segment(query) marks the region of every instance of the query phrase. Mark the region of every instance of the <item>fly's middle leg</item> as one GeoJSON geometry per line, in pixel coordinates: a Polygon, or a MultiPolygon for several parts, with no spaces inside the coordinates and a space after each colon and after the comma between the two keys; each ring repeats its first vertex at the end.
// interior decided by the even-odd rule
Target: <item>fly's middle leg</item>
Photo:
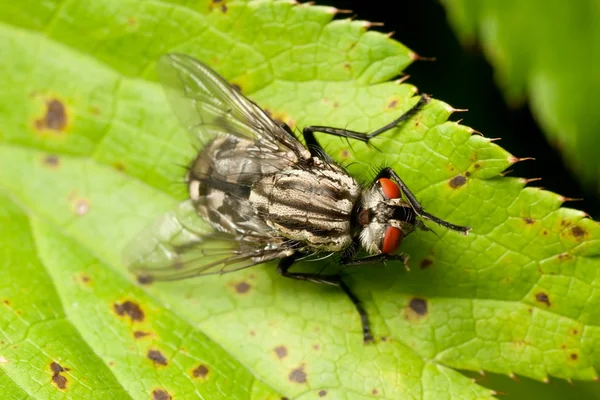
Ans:
{"type": "Polygon", "coordinates": [[[371,332],[368,316],[360,300],[341,279],[341,275],[322,275],[311,273],[300,273],[288,272],[298,256],[292,255],[281,260],[276,271],[283,276],[294,279],[330,285],[340,288],[351,300],[359,314],[362,323],[363,341],[366,343],[373,341],[373,336],[371,332]]]}

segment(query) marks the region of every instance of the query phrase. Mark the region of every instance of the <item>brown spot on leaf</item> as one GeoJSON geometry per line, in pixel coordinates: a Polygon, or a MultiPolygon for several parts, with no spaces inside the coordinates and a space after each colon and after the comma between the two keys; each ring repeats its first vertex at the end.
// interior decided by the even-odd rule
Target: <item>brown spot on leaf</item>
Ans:
{"type": "Polygon", "coordinates": [[[549,298],[547,294],[543,292],[540,292],[536,294],[536,299],[537,301],[545,304],[549,307],[551,304],[549,298]]]}
{"type": "Polygon", "coordinates": [[[578,335],[578,333],[579,333],[577,329],[572,329],[571,332],[573,335],[578,335]]]}
{"type": "Polygon", "coordinates": [[[571,353],[570,355],[570,359],[573,360],[577,360],[578,358],[578,354],[574,353],[571,353]]]}
{"type": "Polygon", "coordinates": [[[433,264],[433,262],[432,260],[428,258],[424,258],[420,263],[420,269],[425,269],[429,267],[433,264]]]}
{"type": "Polygon", "coordinates": [[[46,110],[44,116],[35,121],[35,127],[39,130],[52,130],[61,132],[65,130],[67,123],[67,113],[64,105],[59,99],[50,99],[46,101],[46,110]]]}
{"type": "Polygon", "coordinates": [[[530,218],[525,218],[523,219],[526,224],[534,224],[535,221],[530,218]]]}
{"type": "Polygon", "coordinates": [[[284,346],[277,346],[274,350],[278,358],[281,359],[287,356],[288,352],[286,347],[284,346]]]}
{"type": "Polygon", "coordinates": [[[118,171],[120,172],[124,172],[126,169],[125,165],[123,163],[116,161],[118,162],[113,163],[113,167],[118,171]]]}
{"type": "Polygon", "coordinates": [[[425,299],[417,298],[412,298],[409,302],[409,307],[417,314],[421,316],[422,316],[427,314],[427,303],[425,299]]]}
{"type": "Polygon", "coordinates": [[[456,177],[452,178],[449,182],[450,187],[454,188],[455,189],[465,184],[467,180],[463,175],[457,175],[456,177]]]}
{"type": "Polygon", "coordinates": [[[327,391],[325,390],[320,390],[318,393],[319,396],[322,397],[326,396],[327,395],[327,391]]]}
{"type": "Polygon", "coordinates": [[[147,353],[147,358],[148,358],[153,361],[155,365],[161,365],[166,366],[168,363],[166,358],[159,350],[150,349],[147,353]]]}
{"type": "Polygon", "coordinates": [[[542,233],[545,237],[546,236],[548,235],[548,231],[547,230],[543,230],[542,233]]]}
{"type": "Polygon", "coordinates": [[[135,339],[140,339],[149,335],[151,334],[149,332],[141,331],[137,331],[137,330],[133,332],[133,335],[135,339]]]}
{"type": "Polygon", "coordinates": [[[8,306],[10,306],[11,303],[9,299],[3,299],[3,303],[8,306]]]}
{"type": "Polygon", "coordinates": [[[168,400],[172,399],[172,397],[168,392],[163,389],[154,389],[152,392],[152,399],[155,400],[168,400]]]}
{"type": "Polygon", "coordinates": [[[467,171],[466,170],[464,174],[466,177],[470,177],[471,176],[471,172],[467,171]]]}
{"type": "Polygon", "coordinates": [[[62,390],[66,389],[68,380],[65,376],[61,375],[62,372],[68,371],[68,368],[64,368],[59,364],[55,362],[50,363],[50,368],[52,372],[52,380],[53,382],[57,387],[58,388],[62,390]]]}
{"type": "Polygon", "coordinates": [[[389,109],[394,109],[398,104],[398,100],[396,99],[391,100],[387,105],[388,110],[389,109]]]}
{"type": "Polygon", "coordinates": [[[206,378],[209,373],[209,371],[208,367],[202,364],[201,364],[192,371],[192,375],[196,378],[198,378],[202,379],[206,378]]]}
{"type": "Polygon", "coordinates": [[[89,275],[88,275],[85,273],[81,273],[74,276],[74,281],[82,284],[87,286],[88,284],[89,286],[92,280],[89,275]]]}
{"type": "MultiPolygon", "coordinates": [[[[345,62],[343,65],[343,68],[349,71],[351,70],[351,64],[349,62],[345,62]]],[[[356,45],[356,44],[357,43],[353,44],[356,45]]],[[[352,47],[354,47],[353,45],[352,47]]]]}
{"type": "Polygon", "coordinates": [[[320,346],[319,344],[314,344],[312,347],[315,351],[319,351],[320,350],[320,346]]]}
{"type": "Polygon", "coordinates": [[[476,163],[474,164],[474,168],[478,169],[479,168],[481,167],[480,164],[476,163]]]}
{"type": "Polygon", "coordinates": [[[49,154],[44,157],[43,162],[44,165],[50,168],[58,168],[60,165],[60,160],[58,156],[53,154],[49,154]]]}
{"type": "Polygon", "coordinates": [[[254,330],[250,330],[249,333],[250,336],[255,336],[256,334],[254,330]]]}
{"type": "Polygon", "coordinates": [[[575,238],[579,239],[583,237],[585,234],[586,233],[581,227],[577,226],[573,226],[571,229],[571,232],[575,238]]]}
{"type": "Polygon", "coordinates": [[[350,156],[350,153],[348,149],[344,149],[340,151],[341,158],[346,159],[350,156]]]}
{"type": "Polygon", "coordinates": [[[562,253],[558,255],[558,259],[561,260],[567,260],[572,259],[572,256],[568,253],[562,253]]]}
{"type": "Polygon", "coordinates": [[[140,322],[144,320],[144,313],[138,304],[134,302],[128,300],[122,303],[114,303],[113,307],[116,313],[120,316],[128,316],[132,322],[140,322]]]}
{"type": "Polygon", "coordinates": [[[129,26],[136,26],[138,22],[136,18],[132,17],[130,17],[127,22],[129,26]]]}
{"type": "Polygon", "coordinates": [[[246,293],[250,290],[251,286],[251,285],[244,281],[240,282],[235,285],[235,291],[238,293],[242,294],[246,293]]]}
{"type": "Polygon", "coordinates": [[[302,383],[300,384],[306,383],[307,379],[307,376],[304,370],[304,365],[301,365],[301,366],[292,370],[289,375],[289,380],[293,382],[302,383]]]}
{"type": "Polygon", "coordinates": [[[224,13],[226,13],[228,9],[226,3],[225,4],[224,0],[212,0],[209,6],[209,10],[211,11],[215,10],[219,10],[224,13]]]}
{"type": "Polygon", "coordinates": [[[378,395],[379,393],[377,389],[373,389],[372,392],[373,395],[378,395]]]}

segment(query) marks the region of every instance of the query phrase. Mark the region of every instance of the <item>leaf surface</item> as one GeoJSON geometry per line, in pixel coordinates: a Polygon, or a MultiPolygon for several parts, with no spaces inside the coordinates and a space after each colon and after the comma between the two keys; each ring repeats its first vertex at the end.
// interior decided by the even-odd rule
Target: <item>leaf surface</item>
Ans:
{"type": "Polygon", "coordinates": [[[336,9],[274,1],[238,2],[72,1],[4,4],[0,16],[0,65],[6,76],[5,90],[0,92],[0,175],[1,299],[0,386],[5,390],[31,397],[142,398],[188,397],[256,399],[307,398],[487,398],[493,394],[454,369],[483,370],[505,374],[520,374],[540,380],[548,378],[597,379],[600,309],[598,290],[599,226],[579,211],[561,208],[562,197],[536,188],[526,188],[526,179],[500,177],[501,172],[518,160],[469,128],[448,120],[454,109],[440,101],[433,101],[405,125],[373,141],[374,148],[333,138],[319,138],[330,154],[364,182],[372,178],[372,166],[388,165],[395,168],[430,213],[474,229],[467,237],[431,225],[434,232],[419,232],[407,237],[402,249],[411,256],[411,272],[396,264],[346,270],[346,279],[366,305],[377,339],[374,345],[363,345],[359,318],[349,300],[335,289],[281,278],[271,263],[227,275],[138,287],[121,260],[122,248],[156,217],[174,208],[187,194],[180,180],[195,151],[169,109],[154,72],[154,62],[163,52],[178,51],[203,59],[274,116],[297,128],[310,124],[339,126],[368,131],[389,122],[416,102],[414,87],[389,81],[415,58],[412,52],[385,35],[367,30],[368,22],[334,19],[336,9]]]}

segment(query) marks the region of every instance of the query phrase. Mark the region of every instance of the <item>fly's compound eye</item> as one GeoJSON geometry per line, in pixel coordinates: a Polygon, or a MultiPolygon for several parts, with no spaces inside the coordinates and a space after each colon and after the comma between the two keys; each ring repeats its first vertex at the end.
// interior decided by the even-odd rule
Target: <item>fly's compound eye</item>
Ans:
{"type": "Polygon", "coordinates": [[[389,226],[386,230],[384,236],[383,243],[381,251],[385,254],[391,254],[395,252],[399,247],[404,237],[403,233],[398,227],[389,226]]]}
{"type": "Polygon", "coordinates": [[[395,199],[401,197],[401,192],[398,186],[391,179],[387,178],[380,178],[379,183],[382,189],[384,196],[388,199],[395,199]]]}

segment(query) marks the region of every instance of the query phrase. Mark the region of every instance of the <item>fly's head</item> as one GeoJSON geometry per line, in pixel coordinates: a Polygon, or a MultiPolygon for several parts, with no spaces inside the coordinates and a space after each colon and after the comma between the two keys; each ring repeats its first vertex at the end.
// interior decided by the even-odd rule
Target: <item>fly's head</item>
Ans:
{"type": "Polygon", "coordinates": [[[395,182],[387,178],[379,178],[368,188],[363,191],[360,208],[357,213],[357,222],[360,232],[359,236],[361,247],[371,254],[391,254],[396,252],[406,235],[414,231],[416,227],[420,225],[415,213],[409,204],[402,199],[402,192],[395,182]]]}

